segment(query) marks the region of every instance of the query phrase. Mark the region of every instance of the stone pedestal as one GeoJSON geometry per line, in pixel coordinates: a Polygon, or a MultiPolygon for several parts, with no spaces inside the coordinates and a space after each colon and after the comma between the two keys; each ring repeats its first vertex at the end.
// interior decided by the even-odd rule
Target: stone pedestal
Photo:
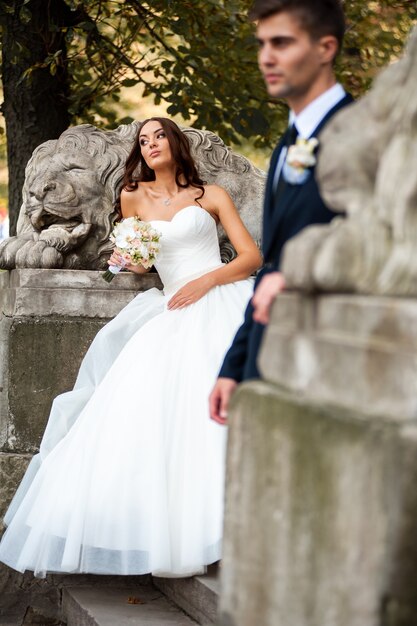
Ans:
{"type": "Polygon", "coordinates": [[[335,296],[311,298],[287,294],[277,300],[263,346],[260,363],[264,380],[243,384],[234,398],[229,438],[226,514],[219,625],[231,626],[417,626],[417,301],[335,296]]]}
{"type": "Polygon", "coordinates": [[[37,451],[47,420],[52,400],[56,395],[72,388],[81,361],[90,343],[99,329],[114,316],[140,291],[160,285],[159,277],[155,272],[141,276],[125,273],[120,274],[108,285],[97,271],[88,271],[24,269],[0,273],[0,303],[1,307],[0,332],[0,518],[8,504],[32,454],[37,451]]]}

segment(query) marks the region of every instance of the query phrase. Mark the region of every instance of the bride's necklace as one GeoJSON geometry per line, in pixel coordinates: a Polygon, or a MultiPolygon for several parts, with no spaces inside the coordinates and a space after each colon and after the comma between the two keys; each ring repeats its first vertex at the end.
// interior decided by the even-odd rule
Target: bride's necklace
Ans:
{"type": "Polygon", "coordinates": [[[171,196],[165,197],[167,198],[162,198],[159,196],[163,195],[152,189],[150,189],[151,193],[159,199],[165,206],[169,206],[170,205],[172,200],[175,198],[178,193],[178,192],[175,193],[171,196]]]}

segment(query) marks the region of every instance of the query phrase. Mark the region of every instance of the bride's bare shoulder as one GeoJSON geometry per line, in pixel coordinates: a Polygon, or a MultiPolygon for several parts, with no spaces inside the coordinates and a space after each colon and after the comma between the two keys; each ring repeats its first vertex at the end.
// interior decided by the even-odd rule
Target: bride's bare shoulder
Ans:
{"type": "Polygon", "coordinates": [[[209,184],[204,186],[205,194],[207,200],[215,204],[223,202],[227,199],[227,200],[231,200],[230,196],[226,189],[216,184],[209,184]]]}
{"type": "Polygon", "coordinates": [[[211,184],[204,187],[205,192],[203,197],[203,201],[205,201],[209,209],[217,214],[222,207],[227,209],[229,207],[234,207],[234,203],[231,197],[225,188],[215,184],[211,184]]]}
{"type": "Polygon", "coordinates": [[[124,217],[128,217],[134,215],[139,215],[140,213],[139,209],[143,200],[145,196],[145,191],[143,187],[143,183],[141,183],[134,189],[129,189],[125,187],[121,191],[120,197],[120,201],[122,213],[124,217]]]}
{"type": "Polygon", "coordinates": [[[148,184],[149,183],[145,182],[138,183],[136,188],[132,188],[124,187],[121,191],[121,199],[129,200],[134,199],[145,197],[148,195],[148,184]]]}

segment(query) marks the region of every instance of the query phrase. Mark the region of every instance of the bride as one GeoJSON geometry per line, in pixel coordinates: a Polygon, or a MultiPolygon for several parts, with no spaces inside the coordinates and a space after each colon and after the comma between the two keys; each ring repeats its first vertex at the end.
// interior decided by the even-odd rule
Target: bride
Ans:
{"type": "MultiPolygon", "coordinates": [[[[185,576],[203,572],[206,565],[221,559],[222,518],[226,431],[209,419],[208,396],[225,353],[241,323],[245,306],[253,290],[250,275],[261,263],[260,255],[226,190],[214,185],[204,185],[195,168],[186,136],[171,120],[153,117],[141,124],[135,144],[128,158],[120,197],[121,217],[138,216],[161,232],[161,249],[155,265],[164,286],[163,291],[152,289],[140,294],[98,333],[83,361],[73,390],[55,398],[40,451],[33,459],[4,519],[8,527],[0,545],[0,560],[19,571],[31,570],[39,577],[51,572],[185,576]],[[216,224],[221,223],[238,254],[228,265],[221,263],[216,224]]],[[[120,265],[120,257],[114,251],[109,264],[120,265]]],[[[144,273],[143,267],[126,266],[131,271],[144,273]]]]}

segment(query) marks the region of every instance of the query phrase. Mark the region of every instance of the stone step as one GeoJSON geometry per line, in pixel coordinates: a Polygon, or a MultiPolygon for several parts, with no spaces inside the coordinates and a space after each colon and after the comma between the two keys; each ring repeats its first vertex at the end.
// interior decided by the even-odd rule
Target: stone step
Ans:
{"type": "Polygon", "coordinates": [[[205,575],[186,578],[165,578],[153,577],[153,584],[168,598],[199,623],[203,626],[211,626],[216,624],[218,599],[219,595],[219,580],[218,563],[209,567],[205,575]]]}
{"type": "Polygon", "coordinates": [[[166,598],[161,591],[150,585],[139,585],[129,588],[68,587],[63,590],[63,616],[67,626],[196,626],[197,622],[186,615],[166,598]]]}

